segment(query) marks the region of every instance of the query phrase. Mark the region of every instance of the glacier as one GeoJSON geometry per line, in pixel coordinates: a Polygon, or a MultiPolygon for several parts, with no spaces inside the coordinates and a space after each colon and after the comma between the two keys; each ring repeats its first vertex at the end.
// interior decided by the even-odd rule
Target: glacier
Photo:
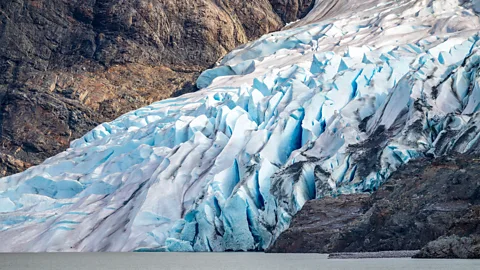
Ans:
{"type": "Polygon", "coordinates": [[[109,123],[103,123],[81,138],[72,142],[69,149],[22,173],[0,179],[0,251],[241,251],[264,250],[289,226],[291,218],[307,200],[343,194],[373,191],[403,164],[412,159],[429,155],[439,156],[453,152],[480,153],[480,30],[479,1],[435,0],[361,1],[319,1],[305,18],[289,25],[282,31],[266,35],[232,51],[213,68],[202,73],[197,82],[200,91],[158,102],[126,114],[109,123]]]}

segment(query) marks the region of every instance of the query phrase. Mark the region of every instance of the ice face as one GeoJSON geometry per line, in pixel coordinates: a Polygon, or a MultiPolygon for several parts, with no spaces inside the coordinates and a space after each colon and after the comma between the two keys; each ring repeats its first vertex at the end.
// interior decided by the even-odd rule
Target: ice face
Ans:
{"type": "Polygon", "coordinates": [[[126,251],[140,250],[193,251],[258,250],[266,249],[289,224],[292,216],[310,199],[345,193],[368,192],[377,188],[402,164],[427,154],[438,155],[479,151],[480,145],[480,45],[475,31],[480,25],[479,20],[471,5],[459,6],[456,0],[437,0],[428,5],[421,1],[366,1],[362,7],[355,1],[318,1],[310,14],[283,31],[267,35],[235,50],[223,58],[217,67],[202,74],[197,83],[203,90],[162,101],[126,114],[109,123],[104,123],[71,144],[68,150],[20,174],[0,179],[0,238],[9,245],[0,245],[0,251],[126,251]]]}

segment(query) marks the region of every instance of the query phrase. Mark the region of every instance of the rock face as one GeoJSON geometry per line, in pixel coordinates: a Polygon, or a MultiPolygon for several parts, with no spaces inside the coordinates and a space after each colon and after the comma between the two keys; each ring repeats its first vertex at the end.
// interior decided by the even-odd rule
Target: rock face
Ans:
{"type": "Polygon", "coordinates": [[[283,233],[269,251],[274,252],[317,252],[321,253],[340,252],[357,252],[395,250],[417,250],[429,243],[422,251],[418,257],[450,257],[473,258],[479,256],[480,214],[480,181],[478,177],[480,170],[480,159],[474,156],[462,156],[453,158],[425,159],[413,162],[405,166],[369,198],[364,195],[346,195],[335,198],[327,198],[308,202],[294,218],[291,227],[283,233]],[[335,210],[342,205],[343,209],[335,210]]]}
{"type": "Polygon", "coordinates": [[[480,258],[480,235],[474,235],[470,237],[461,237],[455,235],[442,237],[438,239],[427,244],[420,252],[420,253],[414,256],[416,258],[455,258],[472,259],[476,259],[480,258]]]}
{"type": "Polygon", "coordinates": [[[309,11],[314,7],[315,1],[313,0],[269,0],[272,5],[274,9],[281,17],[285,22],[291,22],[303,17],[307,15],[309,11]]]}
{"type": "Polygon", "coordinates": [[[268,0],[252,1],[225,0],[221,1],[207,0],[164,0],[138,1],[84,0],[80,1],[48,0],[15,0],[0,2],[0,96],[0,151],[2,158],[13,162],[0,162],[0,176],[16,173],[67,148],[69,142],[90,130],[99,123],[113,119],[124,113],[170,96],[196,90],[194,82],[200,71],[212,65],[223,55],[237,46],[268,32],[280,29],[285,21],[304,14],[309,7],[302,2],[274,2],[276,14],[268,0]]]}
{"type": "MultiPolygon", "coordinates": [[[[470,210],[462,217],[454,221],[454,223],[449,230],[446,235],[427,244],[415,257],[420,258],[453,258],[476,259],[480,258],[480,207],[477,203],[470,208],[470,210]]],[[[478,201],[480,197],[477,192],[476,201],[478,201]]]]}
{"type": "Polygon", "coordinates": [[[321,200],[316,200],[308,201],[294,218],[289,229],[282,233],[275,243],[269,250],[269,252],[314,252],[319,246],[323,247],[328,246],[337,239],[345,224],[349,224],[362,216],[367,211],[370,206],[370,196],[367,194],[356,194],[354,195],[343,195],[337,198],[327,197],[321,200]]]}

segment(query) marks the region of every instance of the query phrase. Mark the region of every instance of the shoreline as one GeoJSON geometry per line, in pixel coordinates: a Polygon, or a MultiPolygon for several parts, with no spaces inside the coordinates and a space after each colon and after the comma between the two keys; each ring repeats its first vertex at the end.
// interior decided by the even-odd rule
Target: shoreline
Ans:
{"type": "Polygon", "coordinates": [[[332,253],[328,255],[328,259],[371,259],[394,258],[411,258],[415,255],[418,254],[419,250],[402,250],[400,251],[391,251],[369,252],[358,252],[332,253]]]}

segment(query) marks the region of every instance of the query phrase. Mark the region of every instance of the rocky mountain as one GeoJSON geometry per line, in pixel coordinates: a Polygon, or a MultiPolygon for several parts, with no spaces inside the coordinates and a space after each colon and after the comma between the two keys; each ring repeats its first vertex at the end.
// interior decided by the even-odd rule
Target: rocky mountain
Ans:
{"type": "Polygon", "coordinates": [[[112,120],[122,114],[168,97],[196,90],[195,81],[201,71],[213,65],[218,59],[237,46],[269,32],[278,30],[287,22],[305,14],[313,2],[300,0],[288,1],[269,0],[251,1],[225,0],[143,0],[139,1],[129,0],[116,1],[106,0],[1,0],[0,8],[0,177],[18,172],[66,149],[71,141],[80,137],[100,123],[112,120]]]}
{"type": "MultiPolygon", "coordinates": [[[[280,31],[271,33],[234,49],[210,69],[203,71],[196,81],[199,91],[160,101],[127,113],[110,122],[103,123],[73,142],[67,150],[22,173],[0,179],[0,239],[11,244],[0,246],[1,251],[261,251],[271,247],[301,209],[317,213],[312,222],[327,223],[330,217],[353,227],[373,206],[372,215],[385,215],[385,225],[392,224],[393,228],[385,227],[384,234],[365,235],[376,249],[397,249],[381,241],[390,233],[421,235],[399,241],[398,246],[418,247],[435,238],[423,237],[421,221],[434,218],[420,211],[426,206],[413,204],[403,210],[396,202],[425,190],[425,200],[448,210],[458,210],[453,217],[460,218],[467,202],[476,196],[471,182],[454,187],[446,177],[442,183],[466,194],[446,193],[459,198],[460,208],[448,201],[444,207],[435,182],[400,182],[388,196],[388,180],[407,163],[417,160],[463,155],[478,156],[480,146],[480,38],[478,34],[480,23],[476,1],[438,0],[359,1],[357,0],[315,1],[314,7],[299,0],[296,5],[310,9],[308,15],[280,31]],[[408,215],[418,219],[419,229],[398,221],[408,215]],[[322,213],[323,205],[335,206],[327,213],[322,213]],[[322,207],[308,207],[316,202],[316,198],[322,207]],[[371,198],[365,195],[381,190],[371,198]],[[338,202],[331,198],[349,198],[338,202]]],[[[327,238],[334,228],[319,229],[319,244],[330,242],[327,238]]],[[[348,240],[349,246],[364,247],[354,233],[348,240]]],[[[446,224],[432,235],[448,234],[450,224],[446,224]]],[[[453,218],[440,211],[440,218],[453,218]]],[[[474,176],[461,172],[467,180],[474,176]]],[[[367,221],[380,222],[375,217],[367,221]]]]}

